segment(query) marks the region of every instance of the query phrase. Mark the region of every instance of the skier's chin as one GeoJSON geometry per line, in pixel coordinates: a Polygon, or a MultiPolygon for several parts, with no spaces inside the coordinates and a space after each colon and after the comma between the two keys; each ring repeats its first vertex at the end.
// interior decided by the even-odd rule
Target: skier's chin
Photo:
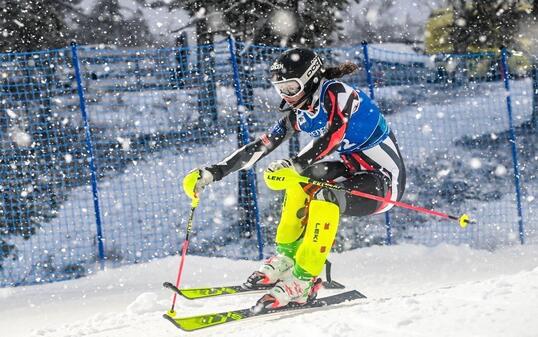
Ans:
{"type": "Polygon", "coordinates": [[[307,106],[307,101],[309,100],[304,100],[298,105],[294,106],[294,109],[300,109],[307,106]]]}
{"type": "Polygon", "coordinates": [[[298,103],[293,104],[288,102],[290,106],[292,106],[294,110],[301,109],[307,106],[307,104],[308,100],[302,100],[302,101],[297,104],[298,103]]]}

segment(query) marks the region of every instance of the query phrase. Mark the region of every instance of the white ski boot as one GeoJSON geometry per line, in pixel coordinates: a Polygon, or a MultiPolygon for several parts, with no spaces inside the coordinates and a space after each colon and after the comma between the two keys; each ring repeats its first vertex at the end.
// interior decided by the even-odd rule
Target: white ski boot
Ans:
{"type": "Polygon", "coordinates": [[[317,295],[317,293],[322,284],[322,280],[320,278],[316,277],[308,279],[300,279],[291,273],[290,272],[286,279],[278,281],[272,289],[258,301],[256,307],[271,308],[277,308],[287,306],[288,304],[295,305],[303,305],[313,300],[317,295]]]}
{"type": "Polygon", "coordinates": [[[269,258],[264,263],[258,270],[251,274],[243,286],[248,289],[270,289],[280,280],[290,277],[294,264],[294,260],[287,256],[279,254],[269,258]]]}

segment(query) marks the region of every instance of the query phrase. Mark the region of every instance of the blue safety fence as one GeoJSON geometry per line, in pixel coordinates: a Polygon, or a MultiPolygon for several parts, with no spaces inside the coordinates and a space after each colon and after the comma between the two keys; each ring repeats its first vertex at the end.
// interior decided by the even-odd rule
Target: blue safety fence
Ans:
{"type": "MultiPolygon", "coordinates": [[[[136,263],[176,254],[185,235],[185,224],[190,202],[181,190],[181,179],[188,170],[218,162],[271,127],[282,116],[278,111],[280,99],[269,82],[269,65],[284,49],[252,45],[228,39],[209,45],[151,50],[121,50],[71,46],[66,49],[15,54],[0,54],[0,191],[0,286],[39,283],[80,277],[94,272],[99,262],[110,265],[136,263]]],[[[368,45],[318,50],[328,66],[351,60],[361,66],[361,70],[342,79],[374,97],[386,116],[398,140],[405,160],[408,180],[404,201],[457,214],[468,212],[479,222],[463,231],[453,223],[394,208],[389,214],[362,218],[343,217],[335,248],[341,250],[383,243],[462,243],[485,249],[523,241],[536,242],[536,202],[533,195],[536,185],[536,131],[530,122],[535,108],[532,73],[526,62],[509,56],[503,68],[501,54],[453,55],[424,55],[389,51],[368,45]]],[[[271,160],[292,156],[311,140],[302,134],[291,139],[248,171],[236,173],[206,188],[196,214],[189,253],[238,258],[260,258],[271,253],[283,195],[266,189],[261,173],[271,160]]]]}
{"type": "Polygon", "coordinates": [[[81,116],[71,53],[66,49],[29,53],[0,55],[0,140],[0,182],[1,188],[0,221],[0,285],[27,284],[74,277],[92,272],[97,256],[95,217],[93,211],[90,171],[87,161],[86,140],[81,116]]]}
{"type": "MultiPolygon", "coordinates": [[[[462,231],[456,224],[397,208],[389,213],[395,242],[418,242],[432,244],[443,242],[464,243],[487,248],[519,241],[517,196],[513,182],[513,159],[509,139],[509,124],[505,91],[500,55],[494,54],[424,56],[391,52],[370,47],[371,69],[377,102],[385,112],[398,139],[406,162],[408,181],[406,189],[406,199],[430,208],[445,210],[454,214],[470,213],[479,220],[479,224],[462,231]]],[[[530,114],[531,108],[527,106],[524,113],[530,114]]]]}

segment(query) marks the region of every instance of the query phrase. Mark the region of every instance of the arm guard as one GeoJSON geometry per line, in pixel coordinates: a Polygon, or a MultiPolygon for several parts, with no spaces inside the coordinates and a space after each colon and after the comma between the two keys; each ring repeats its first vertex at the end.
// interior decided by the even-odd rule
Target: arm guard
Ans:
{"type": "Polygon", "coordinates": [[[212,173],[215,181],[219,180],[231,173],[243,169],[248,169],[262,158],[271,152],[277,147],[292,136],[297,131],[295,126],[294,113],[290,114],[280,119],[270,131],[270,132],[262,134],[259,138],[243,146],[235,151],[230,155],[218,163],[206,168],[206,169],[212,173]]]}

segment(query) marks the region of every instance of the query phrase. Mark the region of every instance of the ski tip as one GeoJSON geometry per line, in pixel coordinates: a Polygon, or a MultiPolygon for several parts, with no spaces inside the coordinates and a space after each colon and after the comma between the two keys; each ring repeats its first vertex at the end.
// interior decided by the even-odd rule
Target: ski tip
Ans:
{"type": "Polygon", "coordinates": [[[356,297],[356,298],[353,299],[365,299],[368,297],[366,296],[357,290],[353,290],[352,292],[354,292],[356,297]]]}
{"type": "Polygon", "coordinates": [[[185,331],[189,331],[187,330],[186,330],[179,324],[178,324],[174,318],[174,317],[169,316],[167,312],[166,314],[163,314],[163,318],[169,321],[175,326],[180,329],[185,331]]]}
{"type": "Polygon", "coordinates": [[[174,292],[179,295],[186,299],[191,300],[197,299],[199,297],[193,296],[189,296],[189,291],[185,292],[185,290],[178,289],[176,286],[169,282],[164,282],[163,285],[163,287],[173,291],[174,292]]]}
{"type": "Polygon", "coordinates": [[[176,286],[169,282],[164,282],[163,285],[163,287],[169,289],[178,293],[180,293],[180,291],[176,286]]]}

